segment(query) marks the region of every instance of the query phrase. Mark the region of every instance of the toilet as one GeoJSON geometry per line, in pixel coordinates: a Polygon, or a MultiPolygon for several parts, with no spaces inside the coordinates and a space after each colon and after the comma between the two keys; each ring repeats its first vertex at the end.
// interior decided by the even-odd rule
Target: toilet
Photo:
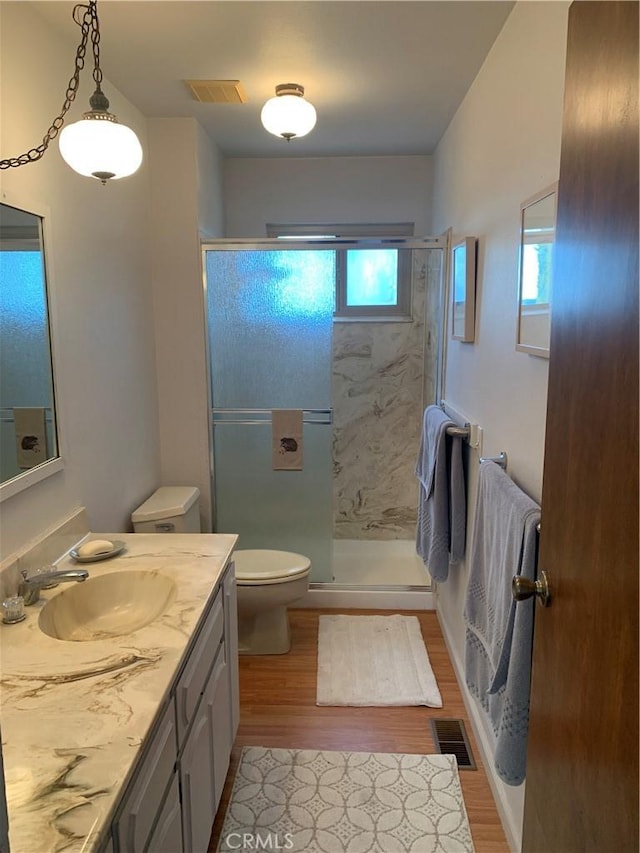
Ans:
{"type": "MultiPolygon", "coordinates": [[[[237,585],[239,653],[252,655],[281,654],[289,652],[291,645],[287,606],[305,595],[308,589],[311,564],[309,558],[297,553],[277,550],[256,549],[252,550],[236,550],[233,555],[237,585]]],[[[131,514],[135,533],[197,533],[201,531],[199,509],[200,492],[196,487],[162,486],[131,514]]]]}
{"type": "Polygon", "coordinates": [[[200,493],[198,487],[184,486],[164,486],[159,488],[142,504],[132,514],[131,518],[135,533],[201,533],[199,506],[200,493]]]}
{"type": "Polygon", "coordinates": [[[281,654],[289,652],[291,645],[287,606],[305,595],[308,589],[311,564],[309,558],[293,552],[261,549],[236,550],[233,556],[237,584],[239,649],[240,654],[254,655],[281,654]]]}

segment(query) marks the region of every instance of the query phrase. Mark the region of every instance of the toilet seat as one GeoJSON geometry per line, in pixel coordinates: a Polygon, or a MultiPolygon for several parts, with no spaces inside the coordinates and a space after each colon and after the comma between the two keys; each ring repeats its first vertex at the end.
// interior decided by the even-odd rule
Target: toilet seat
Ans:
{"type": "Polygon", "coordinates": [[[237,584],[243,586],[254,586],[292,582],[309,574],[311,564],[309,558],[297,553],[285,551],[262,549],[249,549],[247,550],[236,550],[233,555],[237,584]]]}

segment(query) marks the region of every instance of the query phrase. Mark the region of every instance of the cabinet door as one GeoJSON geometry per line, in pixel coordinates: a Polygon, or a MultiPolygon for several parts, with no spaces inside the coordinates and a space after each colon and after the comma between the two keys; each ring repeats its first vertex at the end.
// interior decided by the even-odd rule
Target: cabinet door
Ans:
{"type": "Polygon", "coordinates": [[[223,584],[225,617],[225,645],[228,668],[231,710],[231,744],[235,739],[239,723],[239,683],[238,660],[238,631],[237,592],[234,563],[231,563],[226,573],[223,584]]]}
{"type": "Polygon", "coordinates": [[[213,754],[207,710],[204,700],[200,705],[180,760],[180,773],[182,792],[183,842],[185,853],[200,853],[207,850],[215,811],[215,780],[213,764],[213,754]]]}
{"type": "Polygon", "coordinates": [[[203,698],[203,704],[207,717],[212,753],[214,776],[214,815],[220,801],[229,765],[232,742],[232,713],[230,691],[229,666],[226,656],[221,653],[215,665],[208,685],[203,698]]]}
{"type": "Polygon", "coordinates": [[[115,830],[119,850],[128,853],[142,853],[147,847],[147,843],[175,768],[176,753],[175,710],[172,700],[165,710],[151,740],[149,747],[145,753],[132,786],[125,796],[115,824],[115,830]]]}
{"type": "Polygon", "coordinates": [[[213,823],[224,785],[228,768],[231,748],[231,715],[228,670],[223,644],[220,649],[180,761],[182,791],[184,853],[199,853],[207,850],[213,823]]]}
{"type": "Polygon", "coordinates": [[[178,776],[176,772],[159,816],[157,825],[151,837],[148,847],[149,853],[183,853],[182,837],[181,807],[178,776]]]}
{"type": "Polygon", "coordinates": [[[185,736],[192,721],[209,676],[215,656],[224,635],[224,613],[222,592],[218,592],[210,611],[193,647],[186,665],[178,680],[176,691],[177,727],[179,748],[183,743],[185,736]]]}

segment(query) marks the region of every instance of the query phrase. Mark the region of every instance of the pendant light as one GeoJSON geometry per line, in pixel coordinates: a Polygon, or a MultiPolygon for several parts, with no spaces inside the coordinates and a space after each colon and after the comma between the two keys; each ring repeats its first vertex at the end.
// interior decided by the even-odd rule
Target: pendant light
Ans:
{"type": "Polygon", "coordinates": [[[74,73],[68,84],[65,100],[60,113],[54,120],[44,137],[40,145],[17,157],[0,160],[0,169],[12,168],[38,161],[44,154],[50,143],[62,129],[59,141],[60,152],[65,162],[79,174],[98,179],[104,184],[111,179],[117,179],[131,175],[139,168],[143,158],[142,148],[136,134],[128,127],[119,123],[115,115],[109,112],[109,101],[101,90],[102,76],[99,53],[100,33],[96,0],[90,0],[89,5],[77,4],[73,10],[73,21],[81,27],[82,37],[76,53],[74,73]],[[81,120],[63,128],[65,117],[78,92],[80,73],[84,67],[89,37],[91,41],[94,62],[93,77],[96,88],[89,101],[91,108],[81,120]]]}
{"type": "Polygon", "coordinates": [[[135,133],[128,127],[119,123],[115,115],[108,111],[109,102],[99,88],[90,99],[91,110],[83,114],[83,119],[64,127],[60,135],[59,142],[60,153],[69,166],[81,175],[100,179],[104,185],[108,179],[117,179],[131,175],[140,167],[143,157],[141,145],[135,133]]]}
{"type": "Polygon", "coordinates": [[[276,96],[267,101],[264,105],[261,114],[261,121],[267,131],[288,141],[292,139],[304,136],[312,130],[316,123],[316,111],[312,104],[304,98],[304,87],[296,83],[288,83],[276,86],[276,96]]]}

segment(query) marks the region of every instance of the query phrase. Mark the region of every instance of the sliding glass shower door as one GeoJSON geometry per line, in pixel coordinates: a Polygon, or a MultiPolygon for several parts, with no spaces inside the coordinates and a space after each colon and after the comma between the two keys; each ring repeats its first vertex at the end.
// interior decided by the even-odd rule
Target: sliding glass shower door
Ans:
{"type": "Polygon", "coordinates": [[[212,402],[214,511],[216,531],[239,533],[239,548],[268,548],[301,552],[312,560],[312,582],[332,581],[332,462],[331,355],[336,255],[330,250],[213,249],[205,250],[207,317],[212,402]],[[272,447],[272,410],[302,410],[302,470],[279,470],[278,448],[272,447]]]}

